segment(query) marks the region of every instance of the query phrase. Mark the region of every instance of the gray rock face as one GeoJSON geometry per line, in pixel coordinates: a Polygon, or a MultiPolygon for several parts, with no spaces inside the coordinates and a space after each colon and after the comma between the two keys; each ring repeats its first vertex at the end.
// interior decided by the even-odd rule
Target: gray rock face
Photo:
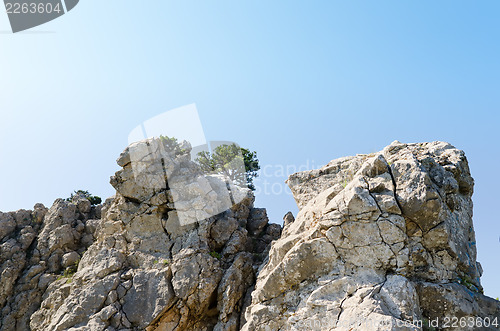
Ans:
{"type": "MultiPolygon", "coordinates": [[[[110,179],[117,192],[114,198],[107,200],[102,209],[102,219],[98,222],[87,222],[83,226],[95,232],[95,240],[82,255],[77,272],[69,279],[54,281],[45,292],[40,308],[31,317],[30,328],[36,330],[239,330],[243,302],[248,290],[255,280],[255,273],[272,241],[279,238],[281,231],[279,225],[269,224],[265,210],[253,208],[254,198],[250,190],[229,184],[222,177],[202,175],[189,156],[190,147],[186,145],[182,152],[177,151],[175,155],[158,153],[163,142],[159,139],[150,139],[132,145],[124,151],[117,161],[123,168],[110,179]],[[219,201],[227,198],[240,202],[218,214],[203,218],[222,208],[219,201]],[[141,164],[134,164],[138,154],[130,150],[142,151],[141,164]],[[172,189],[183,185],[186,190],[172,189]]],[[[70,231],[53,238],[51,249],[71,245],[70,231]]],[[[60,254],[64,264],[70,264],[76,255],[60,254]]],[[[86,210],[86,206],[77,204],[76,208],[86,210]]]]}
{"type": "Polygon", "coordinates": [[[56,200],[53,206],[49,210],[41,204],[36,204],[33,210],[20,210],[16,212],[0,213],[0,330],[29,330],[30,317],[40,306],[44,292],[65,271],[67,275],[75,268],[80,255],[93,240],[93,233],[84,225],[96,216],[96,209],[78,198],[71,202],[60,199],[56,200]],[[77,208],[82,205],[86,205],[84,209],[77,208]]]}
{"type": "MultiPolygon", "coordinates": [[[[475,238],[472,221],[472,204],[473,182],[464,153],[446,143],[403,144],[395,142],[379,153],[337,159],[320,169],[293,174],[287,181],[300,208],[296,221],[287,222],[281,238],[272,245],[268,259],[258,275],[250,306],[246,309],[244,330],[421,330],[429,320],[476,317],[500,320],[500,302],[483,296],[480,281],[481,268],[476,261],[475,238]]],[[[469,330],[462,325],[454,330],[469,330]]]]}
{"type": "Polygon", "coordinates": [[[202,174],[189,156],[190,146],[185,144],[173,153],[162,151],[163,139],[150,139],[130,145],[116,161],[122,169],[110,179],[117,192],[102,205],[92,207],[88,200],[75,196],[72,201],[56,200],[50,210],[39,204],[32,209],[0,214],[0,330],[149,330],[425,330],[430,322],[439,320],[439,328],[449,318],[467,319],[467,326],[445,328],[451,330],[499,329],[492,324],[479,327],[477,319],[500,322],[500,302],[483,295],[480,280],[482,269],[477,261],[472,216],[473,182],[464,153],[445,143],[404,144],[395,142],[378,153],[337,159],[320,169],[293,174],[288,181],[300,210],[296,218],[289,212],[284,218],[284,228],[269,222],[265,208],[253,208],[254,196],[248,189],[232,185],[225,177],[202,174]],[[469,327],[471,315],[477,318],[473,327],[469,327]]]}

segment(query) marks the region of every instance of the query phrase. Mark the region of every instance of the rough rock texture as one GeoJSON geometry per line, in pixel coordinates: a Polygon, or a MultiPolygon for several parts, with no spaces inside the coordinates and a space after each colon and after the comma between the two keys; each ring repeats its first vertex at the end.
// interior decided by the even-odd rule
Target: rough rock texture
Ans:
{"type": "Polygon", "coordinates": [[[39,307],[42,300],[42,296],[49,284],[56,280],[64,271],[67,276],[75,268],[81,255],[89,245],[93,242],[94,226],[96,219],[100,218],[100,206],[91,206],[89,200],[76,196],[70,203],[59,198],[49,210],[41,204],[36,204],[33,210],[20,210],[16,212],[0,213],[0,330],[29,330],[30,317],[39,307]]]}
{"type": "MultiPolygon", "coordinates": [[[[251,191],[234,185],[222,176],[203,174],[191,160],[189,144],[183,143],[177,149],[169,150],[164,139],[150,139],[130,145],[117,160],[120,170],[110,180],[118,193],[101,205],[92,207],[88,200],[76,195],[71,202],[59,198],[49,210],[38,203],[33,209],[0,214],[0,330],[272,330],[432,330],[434,326],[443,329],[449,317],[447,330],[481,330],[480,321],[500,322],[500,302],[482,295],[480,280],[482,269],[477,261],[472,216],[473,182],[464,153],[445,143],[405,144],[395,142],[378,153],[334,160],[321,169],[293,174],[287,181],[301,210],[295,219],[291,212],[284,216],[284,228],[269,223],[265,209],[253,207],[254,198],[251,191]],[[453,319],[467,318],[465,326],[452,327],[453,319]],[[476,317],[472,328],[469,317],[476,317]]],[[[489,329],[499,329],[491,322],[489,329]]]]}
{"type": "MultiPolygon", "coordinates": [[[[438,317],[441,328],[446,318],[473,317],[500,321],[500,302],[483,295],[480,280],[481,268],[476,259],[475,238],[472,221],[472,204],[473,182],[464,153],[445,142],[406,144],[395,142],[378,153],[337,159],[320,169],[293,174],[287,181],[300,208],[295,222],[288,221],[281,238],[272,245],[268,258],[260,269],[250,305],[246,310],[244,330],[420,330],[438,317]]],[[[472,327],[463,325],[449,330],[478,330],[477,324],[472,327]]]]}
{"type": "MultiPolygon", "coordinates": [[[[272,241],[281,235],[281,227],[276,224],[269,224],[265,209],[253,209],[254,197],[250,190],[229,184],[221,177],[203,175],[191,160],[189,145],[184,144],[182,150],[170,151],[162,146],[165,142],[160,139],[151,139],[129,146],[116,162],[123,168],[110,179],[117,192],[115,197],[107,200],[102,211],[102,219],[95,228],[96,240],[83,255],[76,273],[69,279],[61,279],[50,284],[44,294],[40,309],[31,316],[31,330],[239,330],[242,309],[247,291],[255,281],[255,273],[272,241]],[[239,202],[221,213],[207,218],[205,216],[220,208],[219,203],[227,197],[239,202]]],[[[62,261],[70,261],[75,257],[61,253],[62,261]]]]}

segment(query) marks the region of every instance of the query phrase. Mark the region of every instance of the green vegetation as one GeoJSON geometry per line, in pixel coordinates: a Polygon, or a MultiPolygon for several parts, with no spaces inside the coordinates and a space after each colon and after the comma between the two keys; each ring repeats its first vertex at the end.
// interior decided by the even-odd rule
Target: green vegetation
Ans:
{"type": "Polygon", "coordinates": [[[73,193],[72,192],[70,197],[65,200],[68,201],[72,201],[72,200],[75,196],[79,196],[88,199],[91,203],[91,205],[97,205],[101,203],[103,201],[102,200],[99,196],[95,196],[90,193],[86,190],[78,190],[73,193]]]}
{"type": "MultiPolygon", "coordinates": [[[[252,180],[258,176],[258,170],[260,170],[259,162],[257,158],[257,152],[238,147],[235,143],[229,145],[225,144],[217,146],[212,153],[204,151],[198,153],[196,160],[202,171],[209,173],[215,173],[222,174],[230,178],[236,184],[242,186],[246,186],[251,189],[256,190],[252,180]],[[245,170],[241,169],[241,164],[244,164],[245,170]]],[[[176,138],[160,135],[160,139],[168,151],[178,155],[186,153],[186,149],[183,149],[176,138]]]]}
{"type": "Polygon", "coordinates": [[[40,222],[37,221],[37,218],[34,216],[36,215],[32,215],[31,219],[31,223],[34,225],[40,222]]]}
{"type": "Polygon", "coordinates": [[[465,275],[466,276],[461,277],[458,279],[458,283],[466,287],[470,290],[474,292],[481,293],[483,293],[483,290],[477,288],[472,282],[472,281],[469,276],[465,275]]]}
{"type": "Polygon", "coordinates": [[[57,279],[58,280],[65,278],[67,279],[67,283],[70,283],[72,280],[73,275],[76,273],[80,261],[79,259],[72,265],[67,267],[64,271],[57,279]]]}
{"type": "Polygon", "coordinates": [[[259,162],[257,158],[257,153],[244,148],[240,148],[235,144],[229,145],[221,145],[215,148],[212,153],[204,151],[198,153],[198,157],[196,161],[203,171],[211,173],[218,173],[226,175],[228,177],[238,185],[242,186],[246,186],[252,190],[256,190],[252,180],[258,176],[258,170],[260,169],[259,162]],[[241,165],[244,164],[245,168],[244,173],[242,172],[241,165]]]}
{"type": "Polygon", "coordinates": [[[341,184],[343,187],[344,189],[354,178],[354,174],[352,170],[348,168],[338,173],[342,176],[342,180],[341,184]]]}
{"type": "Polygon", "coordinates": [[[173,151],[175,155],[183,154],[186,153],[186,150],[182,148],[181,147],[177,139],[173,137],[171,138],[167,136],[160,135],[160,139],[163,143],[168,152],[172,152],[173,151]]]}
{"type": "Polygon", "coordinates": [[[211,256],[220,260],[222,258],[221,254],[218,253],[214,251],[210,252],[210,254],[211,256]]]}
{"type": "MultiPolygon", "coordinates": [[[[165,266],[169,264],[169,260],[168,259],[164,259],[163,261],[162,259],[161,263],[165,266]]],[[[153,263],[155,265],[159,263],[160,263],[160,261],[158,260],[154,260],[153,263]]]]}

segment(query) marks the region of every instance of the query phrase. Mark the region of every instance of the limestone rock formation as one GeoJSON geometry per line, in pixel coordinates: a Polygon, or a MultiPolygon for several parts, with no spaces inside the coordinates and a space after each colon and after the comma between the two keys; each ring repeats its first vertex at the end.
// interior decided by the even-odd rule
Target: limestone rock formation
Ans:
{"type": "MultiPolygon", "coordinates": [[[[39,310],[32,315],[30,326],[32,330],[238,330],[240,326],[240,315],[247,291],[254,282],[255,272],[272,240],[279,238],[282,229],[276,224],[269,224],[265,209],[253,209],[254,196],[249,189],[236,186],[215,175],[208,176],[201,173],[190,158],[190,146],[186,144],[174,151],[164,148],[162,139],[149,139],[129,146],[116,162],[123,168],[110,179],[117,192],[115,197],[107,200],[102,210],[102,218],[95,228],[95,240],[82,256],[77,272],[69,279],[64,278],[51,283],[45,293],[39,310]],[[240,201],[220,213],[224,200],[240,201]],[[214,210],[219,213],[207,218],[214,210]]],[[[68,261],[72,259],[69,255],[64,255],[68,261]]]]}
{"type": "MultiPolygon", "coordinates": [[[[395,142],[378,153],[343,158],[332,161],[321,169],[292,174],[287,181],[300,208],[296,220],[285,227],[281,238],[272,245],[268,259],[259,272],[250,306],[246,309],[244,330],[420,330],[439,319],[439,327],[443,328],[447,319],[476,318],[500,322],[500,302],[483,295],[480,282],[481,268],[476,259],[476,249],[472,218],[472,204],[473,182],[464,153],[444,142],[409,144],[395,142]]],[[[454,327],[448,322],[450,330],[477,330],[480,322],[454,327]]]]}
{"type": "Polygon", "coordinates": [[[0,214],[0,331],[29,330],[161,330],[430,330],[434,329],[461,330],[499,329],[500,303],[483,295],[480,280],[482,269],[477,261],[472,216],[473,181],[463,152],[446,143],[403,144],[396,141],[379,153],[336,159],[320,169],[293,174],[287,181],[301,210],[295,218],[290,212],[284,216],[284,228],[269,222],[265,208],[253,208],[254,196],[250,190],[234,185],[223,176],[203,173],[191,160],[189,144],[184,143],[171,150],[167,139],[148,139],[129,146],[116,161],[121,168],[110,180],[117,194],[97,207],[78,194],[70,201],[58,199],[49,210],[39,203],[32,209],[0,214]]]}
{"type": "Polygon", "coordinates": [[[88,200],[75,196],[72,203],[58,198],[50,209],[45,208],[42,204],[36,204],[33,210],[20,210],[16,212],[0,213],[0,307],[1,311],[0,330],[29,330],[30,317],[39,308],[44,293],[48,286],[64,273],[69,274],[76,266],[81,255],[93,241],[95,219],[100,218],[100,206],[91,206],[88,200]]]}

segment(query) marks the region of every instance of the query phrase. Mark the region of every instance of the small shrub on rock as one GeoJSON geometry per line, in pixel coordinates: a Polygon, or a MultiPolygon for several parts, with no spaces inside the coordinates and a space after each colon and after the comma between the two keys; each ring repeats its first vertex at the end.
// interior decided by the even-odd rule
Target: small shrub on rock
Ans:
{"type": "Polygon", "coordinates": [[[70,197],[65,200],[68,201],[72,201],[75,196],[79,196],[88,199],[91,203],[91,205],[96,205],[101,204],[102,200],[99,196],[95,196],[90,193],[86,190],[78,190],[73,193],[72,192],[70,197]]]}

